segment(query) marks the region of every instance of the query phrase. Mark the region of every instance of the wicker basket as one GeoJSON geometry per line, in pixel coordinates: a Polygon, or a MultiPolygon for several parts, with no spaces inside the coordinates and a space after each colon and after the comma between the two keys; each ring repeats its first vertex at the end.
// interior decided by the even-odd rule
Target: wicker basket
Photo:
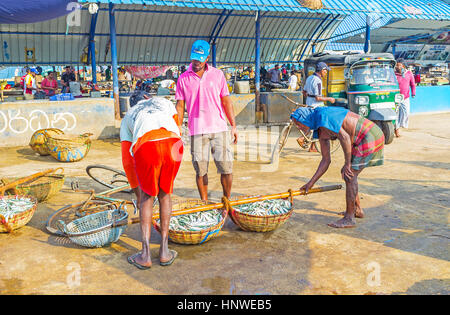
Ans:
{"type": "MultiPolygon", "coordinates": [[[[64,183],[65,175],[61,174],[52,174],[40,177],[33,181],[21,184],[15,187],[15,189],[19,194],[24,195],[30,195],[36,198],[40,202],[44,201],[59,193],[64,183]]],[[[5,185],[17,179],[18,178],[5,178],[0,180],[0,186],[5,185]]],[[[12,195],[12,192],[6,191],[7,194],[12,195]]]]}
{"type": "MultiPolygon", "coordinates": [[[[248,214],[239,211],[233,208],[230,209],[230,216],[233,222],[243,230],[245,231],[262,232],[268,232],[274,230],[285,223],[289,219],[293,212],[292,201],[291,202],[291,210],[283,214],[277,215],[260,216],[248,214]]],[[[253,196],[247,196],[244,198],[251,197],[255,197],[253,196]]]]}
{"type": "Polygon", "coordinates": [[[322,9],[324,7],[322,1],[320,0],[298,0],[299,3],[304,7],[314,10],[322,9]]]}
{"type": "Polygon", "coordinates": [[[46,143],[49,136],[56,135],[60,135],[65,133],[62,130],[54,128],[50,128],[46,129],[41,129],[36,131],[32,136],[29,144],[31,148],[42,156],[45,156],[50,154],[46,143]]]}
{"type": "MultiPolygon", "coordinates": [[[[169,229],[169,240],[175,243],[182,244],[202,244],[208,241],[213,238],[217,237],[225,222],[227,215],[227,211],[224,209],[221,210],[222,215],[222,219],[218,224],[206,229],[199,231],[181,231],[173,230],[169,229]]],[[[209,204],[209,202],[196,199],[191,199],[189,200],[185,200],[181,202],[174,203],[173,210],[179,210],[193,207],[201,205],[209,204]]],[[[155,220],[153,220],[153,225],[156,230],[160,233],[160,227],[159,223],[155,220]]]]}
{"type": "Polygon", "coordinates": [[[91,146],[91,141],[89,137],[93,134],[88,133],[81,135],[57,135],[49,136],[47,140],[47,146],[51,156],[59,161],[64,162],[74,162],[82,160],[86,156],[89,151],[91,146]]]}
{"type": "Polygon", "coordinates": [[[96,247],[102,247],[117,241],[126,229],[127,225],[114,226],[115,223],[128,219],[128,212],[114,209],[113,210],[109,210],[87,215],[71,222],[66,225],[63,221],[58,221],[58,228],[73,242],[81,246],[93,248],[96,247]]]}
{"type": "Polygon", "coordinates": [[[32,218],[37,207],[38,201],[32,196],[15,195],[13,196],[0,196],[0,199],[15,199],[16,197],[21,198],[27,198],[32,201],[34,205],[28,209],[26,209],[23,211],[15,214],[9,218],[7,223],[3,216],[0,216],[0,232],[11,232],[27,224],[32,218]]]}

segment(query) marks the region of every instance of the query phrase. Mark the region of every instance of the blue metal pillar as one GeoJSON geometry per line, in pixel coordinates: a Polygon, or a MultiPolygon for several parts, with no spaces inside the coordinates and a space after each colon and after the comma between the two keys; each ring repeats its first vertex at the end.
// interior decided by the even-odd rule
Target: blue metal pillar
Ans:
{"type": "Polygon", "coordinates": [[[396,49],[396,45],[395,42],[392,46],[392,54],[394,57],[395,58],[396,49]]]}
{"type": "Polygon", "coordinates": [[[91,20],[90,37],[89,48],[90,54],[88,54],[88,59],[90,56],[91,62],[92,81],[93,85],[97,83],[96,72],[96,66],[95,45],[95,32],[98,15],[98,13],[96,13],[92,16],[91,20]]]}
{"type": "Polygon", "coordinates": [[[260,100],[260,75],[261,59],[260,48],[261,44],[260,33],[260,11],[257,11],[255,26],[255,103],[256,111],[261,111],[260,100]]]}
{"type": "Polygon", "coordinates": [[[371,32],[370,23],[370,16],[367,16],[366,19],[366,29],[365,38],[364,51],[365,53],[369,53],[370,51],[370,30],[371,32]]]}
{"type": "Polygon", "coordinates": [[[216,44],[214,41],[211,46],[212,50],[212,63],[213,67],[216,67],[216,44]]]}
{"type": "Polygon", "coordinates": [[[120,110],[119,93],[118,70],[117,50],[116,33],[116,29],[114,11],[114,4],[110,2],[109,5],[109,11],[110,33],[111,55],[112,66],[113,84],[113,91],[115,110],[115,117],[118,121],[120,118],[120,110]]]}

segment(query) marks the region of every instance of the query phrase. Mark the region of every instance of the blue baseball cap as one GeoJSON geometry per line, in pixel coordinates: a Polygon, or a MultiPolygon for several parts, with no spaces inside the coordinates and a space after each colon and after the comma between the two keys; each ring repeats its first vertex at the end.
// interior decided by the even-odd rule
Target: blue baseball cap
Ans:
{"type": "Polygon", "coordinates": [[[320,71],[324,69],[325,69],[329,71],[331,70],[325,62],[319,62],[316,67],[316,71],[320,71]]]}
{"type": "Polygon", "coordinates": [[[38,72],[35,68],[31,68],[30,71],[34,73],[38,74],[38,72]]]}
{"type": "Polygon", "coordinates": [[[209,55],[210,51],[210,47],[209,43],[203,40],[198,40],[193,43],[191,50],[191,54],[190,59],[193,60],[197,60],[202,62],[206,61],[206,60],[209,55]]]}

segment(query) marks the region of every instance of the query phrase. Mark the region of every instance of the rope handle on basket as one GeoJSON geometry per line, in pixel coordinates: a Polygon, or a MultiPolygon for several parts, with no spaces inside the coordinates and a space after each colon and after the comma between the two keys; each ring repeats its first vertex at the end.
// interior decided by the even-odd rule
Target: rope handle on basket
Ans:
{"type": "Polygon", "coordinates": [[[222,197],[222,201],[225,206],[228,214],[229,212],[231,219],[232,217],[233,222],[242,229],[245,230],[245,228],[237,221],[239,220],[234,220],[233,218],[235,215],[235,209],[232,207],[231,206],[229,201],[227,197],[223,196],[225,197],[222,197]]]}
{"type": "Polygon", "coordinates": [[[290,195],[289,197],[291,204],[291,208],[293,205],[293,201],[294,203],[293,198],[293,191],[294,190],[290,189],[288,191],[290,195]]]}
{"type": "Polygon", "coordinates": [[[229,201],[227,197],[223,196],[222,199],[222,203],[224,204],[225,208],[228,211],[226,212],[231,212],[235,210],[231,207],[231,206],[229,201]]]}

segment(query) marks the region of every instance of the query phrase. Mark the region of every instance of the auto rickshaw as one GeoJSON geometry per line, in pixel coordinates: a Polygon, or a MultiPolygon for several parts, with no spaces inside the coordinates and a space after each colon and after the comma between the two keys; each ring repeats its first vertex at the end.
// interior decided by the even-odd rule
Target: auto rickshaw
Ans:
{"type": "Polygon", "coordinates": [[[325,62],[331,69],[328,73],[328,77],[323,79],[323,95],[336,98],[336,104],[326,104],[329,106],[343,106],[356,113],[376,123],[383,131],[385,138],[385,143],[388,144],[392,142],[394,138],[394,126],[397,119],[398,107],[403,100],[394,71],[396,62],[392,54],[388,53],[360,54],[356,53],[340,54],[319,53],[305,60],[304,65],[305,76],[309,76],[315,72],[315,67],[318,62],[325,62]]]}

